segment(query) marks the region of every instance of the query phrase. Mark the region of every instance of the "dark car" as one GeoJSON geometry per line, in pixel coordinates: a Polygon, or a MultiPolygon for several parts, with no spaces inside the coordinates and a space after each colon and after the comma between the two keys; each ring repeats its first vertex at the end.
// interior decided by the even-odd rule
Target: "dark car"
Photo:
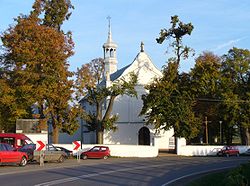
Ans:
{"type": "Polygon", "coordinates": [[[58,146],[54,146],[57,150],[65,152],[66,156],[66,158],[69,158],[73,156],[73,151],[67,149],[63,147],[58,146]]]}
{"type": "MultiPolygon", "coordinates": [[[[46,146],[46,150],[42,152],[44,152],[44,160],[45,162],[52,161],[62,162],[67,158],[67,154],[63,151],[59,150],[51,144],[47,144],[46,146]]],[[[39,151],[36,151],[36,144],[28,144],[19,149],[19,151],[24,152],[28,155],[28,160],[31,161],[40,161],[40,153],[43,153],[39,151]]]]}
{"type": "Polygon", "coordinates": [[[220,156],[225,156],[230,157],[228,156],[234,155],[239,156],[239,149],[238,151],[237,147],[233,146],[225,146],[227,147],[223,147],[220,151],[218,151],[217,155],[220,156]]]}
{"type": "Polygon", "coordinates": [[[28,157],[28,161],[33,161],[34,157],[34,152],[36,149],[36,144],[28,144],[26,145],[25,145],[19,149],[18,150],[18,151],[26,153],[28,157]]]}
{"type": "Polygon", "coordinates": [[[20,152],[15,150],[10,144],[0,143],[0,164],[5,164],[14,163],[19,165],[20,166],[25,166],[27,164],[28,156],[27,157],[26,153],[20,152]]]}
{"type": "Polygon", "coordinates": [[[94,147],[87,151],[81,153],[83,154],[80,155],[81,159],[95,158],[99,158],[108,159],[109,155],[110,157],[110,152],[109,147],[105,146],[94,146],[94,147]]]}

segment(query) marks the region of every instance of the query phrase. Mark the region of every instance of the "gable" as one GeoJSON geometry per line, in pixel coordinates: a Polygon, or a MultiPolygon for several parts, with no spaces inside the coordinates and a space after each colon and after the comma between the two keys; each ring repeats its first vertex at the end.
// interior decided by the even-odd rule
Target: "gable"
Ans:
{"type": "MultiPolygon", "coordinates": [[[[128,78],[130,73],[132,72],[136,74],[138,77],[138,84],[141,85],[146,85],[151,83],[155,78],[159,78],[162,77],[162,73],[158,70],[152,62],[151,60],[145,52],[140,52],[136,57],[132,63],[128,66],[125,68],[124,66],[123,72],[118,75],[120,76],[116,79],[118,80],[121,78],[128,78]]],[[[116,74],[115,72],[114,74],[116,74]]],[[[112,75],[111,76],[112,78],[112,75]]]]}

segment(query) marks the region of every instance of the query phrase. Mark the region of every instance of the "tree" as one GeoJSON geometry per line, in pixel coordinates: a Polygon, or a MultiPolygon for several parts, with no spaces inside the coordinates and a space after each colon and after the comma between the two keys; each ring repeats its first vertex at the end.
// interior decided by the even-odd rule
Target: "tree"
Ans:
{"type": "Polygon", "coordinates": [[[69,108],[69,103],[71,100],[73,82],[74,81],[67,79],[73,75],[68,69],[67,59],[73,55],[73,50],[74,44],[70,34],[65,34],[57,29],[42,24],[42,20],[38,17],[43,9],[43,1],[37,0],[34,4],[34,9],[29,16],[21,16],[16,19],[17,24],[6,31],[2,37],[3,45],[5,48],[4,56],[2,58],[1,63],[10,80],[10,84],[15,88],[15,96],[27,105],[37,104],[40,111],[40,115],[41,117],[45,116],[46,118],[51,120],[53,128],[53,142],[57,144],[59,130],[62,129],[64,124],[69,128],[68,132],[71,133],[70,129],[76,129],[76,119],[73,119],[77,107],[73,108],[69,108]],[[69,111],[69,117],[66,117],[65,111],[69,111]],[[70,123],[73,126],[69,127],[70,123]]]}
{"type": "Polygon", "coordinates": [[[194,50],[189,47],[185,46],[184,46],[182,42],[182,38],[186,35],[191,35],[193,28],[194,28],[192,24],[191,23],[185,24],[179,20],[178,16],[176,15],[171,17],[171,24],[172,24],[171,28],[167,29],[163,29],[161,30],[159,38],[156,39],[157,43],[162,44],[165,40],[169,40],[173,39],[174,41],[168,46],[172,47],[175,54],[177,64],[179,65],[181,60],[181,57],[183,57],[183,59],[187,59],[189,54],[194,50]]]}
{"type": "Polygon", "coordinates": [[[44,15],[43,24],[47,26],[52,27],[58,30],[58,31],[62,31],[61,28],[62,25],[65,20],[68,20],[72,13],[68,11],[71,9],[74,9],[74,7],[71,3],[71,0],[44,0],[44,10],[45,14],[44,15]]]}
{"type": "Polygon", "coordinates": [[[168,130],[172,128],[174,129],[174,137],[184,137],[188,139],[195,137],[199,131],[199,118],[196,117],[192,109],[193,103],[194,102],[192,98],[187,90],[186,80],[184,75],[180,76],[176,74],[177,67],[177,63],[173,62],[169,62],[168,67],[165,68],[163,72],[163,76],[161,79],[155,80],[156,81],[145,88],[149,90],[149,94],[142,96],[143,104],[141,115],[146,115],[147,120],[147,124],[153,124],[156,130],[168,130]]]}
{"type": "Polygon", "coordinates": [[[14,129],[15,131],[15,125],[16,119],[24,116],[28,115],[24,104],[21,104],[21,100],[16,97],[16,92],[9,82],[8,78],[7,78],[5,73],[4,73],[1,68],[0,77],[0,131],[4,130],[6,132],[13,132],[14,129]]]}
{"type": "Polygon", "coordinates": [[[227,54],[223,56],[223,58],[221,70],[223,74],[221,92],[221,96],[224,101],[221,106],[221,110],[223,115],[223,119],[226,124],[227,122],[227,128],[228,138],[227,142],[229,145],[232,141],[230,137],[234,129],[234,125],[241,129],[241,139],[243,144],[250,144],[250,137],[249,133],[250,123],[250,101],[249,103],[250,97],[250,51],[246,49],[240,49],[233,47],[235,48],[230,49],[227,54]]]}
{"type": "Polygon", "coordinates": [[[134,74],[130,74],[129,80],[127,82],[124,78],[117,80],[113,81],[109,87],[106,86],[106,81],[103,75],[104,71],[104,62],[102,58],[98,58],[93,60],[89,63],[84,65],[79,69],[77,71],[76,76],[77,74],[76,86],[78,90],[78,95],[83,95],[86,102],[94,108],[94,112],[89,112],[85,109],[85,113],[82,118],[87,122],[89,130],[96,131],[96,139],[97,143],[102,144],[103,142],[103,134],[104,130],[116,130],[115,122],[117,121],[118,117],[115,115],[111,115],[115,98],[120,95],[125,95],[134,96],[136,95],[135,86],[137,82],[137,76],[134,74]],[[102,110],[104,105],[106,105],[106,109],[102,110]]]}
{"type": "Polygon", "coordinates": [[[155,40],[161,45],[165,40],[173,40],[169,47],[172,47],[175,54],[175,57],[169,59],[167,64],[163,69],[163,77],[154,81],[151,85],[145,86],[150,92],[146,95],[142,95],[143,105],[140,115],[146,115],[147,120],[147,124],[153,124],[156,130],[162,130],[160,129],[169,130],[170,128],[174,128],[174,137],[180,137],[191,138],[195,136],[198,132],[198,118],[194,114],[192,110],[193,100],[185,87],[189,81],[184,74],[180,75],[178,71],[181,59],[186,59],[192,50],[188,47],[182,45],[182,39],[186,34],[190,35],[193,29],[193,25],[191,23],[187,24],[182,23],[177,16],[171,16],[171,22],[172,26],[168,29],[162,29],[160,33],[160,37],[155,40]],[[180,86],[185,84],[185,86],[180,86]]]}
{"type": "MultiPolygon", "coordinates": [[[[196,100],[194,107],[195,114],[202,116],[204,125],[206,121],[206,117],[210,122],[209,127],[214,129],[212,132],[212,129],[209,133],[215,132],[218,127],[219,121],[223,118],[220,118],[219,113],[219,108],[220,102],[218,101],[220,98],[220,88],[221,70],[220,72],[221,65],[221,61],[220,57],[219,57],[214,54],[210,52],[204,52],[198,56],[195,61],[195,66],[191,69],[190,76],[191,81],[190,84],[190,90],[191,88],[190,94],[192,94],[196,100]]],[[[204,137],[204,129],[202,136],[204,137]]],[[[203,128],[208,127],[207,125],[203,128]]]]}

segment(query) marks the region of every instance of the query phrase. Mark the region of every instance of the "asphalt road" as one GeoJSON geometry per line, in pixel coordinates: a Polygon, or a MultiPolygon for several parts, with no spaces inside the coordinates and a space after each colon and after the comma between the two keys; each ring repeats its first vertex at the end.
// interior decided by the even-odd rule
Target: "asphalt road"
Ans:
{"type": "Polygon", "coordinates": [[[65,186],[70,185],[70,186],[87,185],[96,186],[100,185],[105,186],[113,186],[118,185],[122,186],[133,185],[150,185],[159,186],[185,184],[188,177],[194,177],[209,171],[217,171],[221,169],[231,168],[249,161],[249,157],[190,157],[164,156],[166,157],[150,158],[111,158],[107,160],[98,159],[94,160],[81,160],[80,163],[73,159],[60,164],[56,163],[46,163],[44,167],[41,167],[37,164],[30,164],[25,167],[5,166],[0,166],[0,182],[1,186],[28,186],[61,185],[65,186]]]}

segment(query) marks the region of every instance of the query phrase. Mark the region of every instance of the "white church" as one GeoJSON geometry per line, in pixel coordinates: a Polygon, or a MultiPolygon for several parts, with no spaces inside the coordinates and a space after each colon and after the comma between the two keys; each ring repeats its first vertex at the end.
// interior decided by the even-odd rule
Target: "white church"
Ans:
{"type": "MultiPolygon", "coordinates": [[[[135,88],[137,92],[137,98],[125,95],[116,97],[113,107],[112,115],[118,115],[119,119],[116,123],[117,129],[115,132],[111,131],[104,131],[104,136],[103,143],[108,145],[109,144],[136,145],[146,145],[155,146],[159,149],[174,149],[174,130],[156,132],[153,125],[146,125],[145,117],[139,116],[143,103],[141,96],[146,93],[144,86],[151,83],[154,79],[162,76],[161,71],[156,68],[149,56],[144,49],[144,44],[142,43],[139,51],[132,63],[118,70],[117,67],[118,62],[117,59],[117,49],[118,45],[112,40],[112,36],[110,24],[109,25],[109,29],[107,42],[103,46],[105,68],[106,80],[104,86],[110,86],[114,82],[122,78],[128,79],[130,72],[134,72],[138,78],[138,82],[135,88]]],[[[81,120],[80,124],[81,126],[74,137],[67,137],[61,134],[59,139],[60,143],[67,143],[67,141],[73,141],[78,136],[84,144],[95,144],[96,137],[95,132],[90,132],[86,131],[85,122],[81,120]]],[[[84,110],[91,110],[90,106],[81,99],[81,105],[84,105],[84,110]]]]}

